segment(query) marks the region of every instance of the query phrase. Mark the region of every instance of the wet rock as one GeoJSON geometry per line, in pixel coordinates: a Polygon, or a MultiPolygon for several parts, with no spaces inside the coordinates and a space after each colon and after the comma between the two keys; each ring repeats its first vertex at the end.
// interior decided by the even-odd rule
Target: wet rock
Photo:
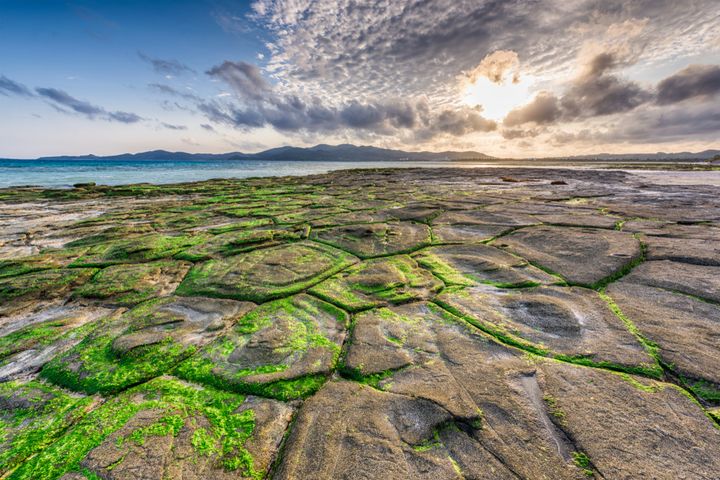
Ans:
{"type": "Polygon", "coordinates": [[[81,471],[112,480],[184,478],[189,479],[249,479],[264,476],[278,448],[292,415],[292,408],[277,401],[253,398],[187,384],[169,377],[162,377],[134,388],[108,401],[88,414],[53,444],[20,468],[19,473],[24,478],[56,478],[66,473],[65,479],[73,478],[73,471],[81,471]]]}
{"type": "Polygon", "coordinates": [[[715,302],[720,303],[720,266],[695,265],[670,261],[647,261],[635,268],[625,279],[630,282],[661,288],[670,291],[698,297],[715,302]]]}
{"type": "Polygon", "coordinates": [[[304,237],[304,231],[300,231],[273,229],[262,229],[258,230],[248,230],[232,231],[216,235],[204,242],[194,246],[178,254],[176,258],[192,261],[200,261],[212,258],[221,258],[261,248],[271,247],[287,241],[298,240],[304,237]]]}
{"type": "Polygon", "coordinates": [[[693,239],[669,237],[647,236],[642,239],[647,246],[647,251],[646,258],[649,260],[669,260],[677,262],[694,264],[699,265],[720,266],[720,243],[715,239],[693,239]]]}
{"type": "Polygon", "coordinates": [[[165,297],[147,301],[130,310],[118,318],[111,318],[98,324],[81,342],[66,353],[55,358],[42,369],[42,376],[73,390],[91,393],[115,393],[128,387],[161,375],[222,334],[239,317],[255,306],[251,303],[198,297],[165,297]]]}
{"type": "Polygon", "coordinates": [[[2,431],[0,438],[0,474],[5,478],[16,468],[21,466],[29,459],[51,444],[69,427],[75,423],[91,408],[97,403],[96,399],[71,395],[55,387],[37,381],[23,382],[12,381],[0,383],[0,427],[2,431]]]}
{"type": "Polygon", "coordinates": [[[432,220],[434,238],[439,242],[453,243],[478,242],[486,241],[520,227],[534,224],[539,222],[526,215],[514,213],[492,212],[483,209],[479,210],[470,210],[459,212],[445,212],[432,220]]]}
{"type": "Polygon", "coordinates": [[[191,263],[176,261],[160,261],[140,264],[124,264],[107,267],[95,274],[90,282],[75,290],[74,295],[90,298],[102,299],[113,304],[130,306],[155,297],[168,295],[172,293],[190,268],[191,263]]]}
{"type": "Polygon", "coordinates": [[[428,271],[420,268],[414,260],[406,255],[364,261],[313,287],[310,292],[317,296],[340,306],[348,311],[357,311],[379,306],[428,299],[443,286],[441,281],[436,278],[428,271]]]}
{"type": "Polygon", "coordinates": [[[348,322],[348,314],[325,302],[304,294],[296,296],[264,304],[240,319],[227,333],[205,348],[198,354],[182,363],[177,370],[180,376],[187,379],[234,390],[281,398],[297,398],[311,393],[321,385],[325,376],[333,369],[338,358],[348,322]]]}
{"type": "Polygon", "coordinates": [[[170,257],[204,240],[203,236],[181,236],[147,235],[125,240],[118,240],[91,246],[84,255],[74,261],[71,265],[75,267],[88,266],[104,267],[117,264],[147,262],[170,257]]]}
{"type": "Polygon", "coordinates": [[[495,246],[501,247],[525,258],[534,264],[544,267],[561,275],[572,284],[592,286],[616,274],[641,256],[640,243],[628,233],[596,229],[578,228],[574,229],[555,227],[534,227],[515,232],[494,242],[495,246]]]}
{"type": "Polygon", "coordinates": [[[575,362],[606,366],[658,376],[662,373],[660,368],[626,326],[594,291],[578,287],[540,287],[529,289],[502,290],[490,287],[474,287],[463,289],[447,290],[437,297],[439,302],[486,330],[505,339],[541,354],[548,354],[575,362]]]}
{"type": "Polygon", "coordinates": [[[253,251],[219,260],[210,260],[192,269],[177,290],[178,295],[203,295],[232,298],[260,302],[296,293],[334,274],[357,261],[355,257],[332,247],[308,241],[253,251]]]}
{"type": "Polygon", "coordinates": [[[43,309],[28,316],[22,315],[10,319],[0,330],[0,382],[15,379],[25,378],[40,370],[42,366],[55,356],[63,353],[82,340],[92,324],[101,318],[120,313],[107,308],[77,304],[71,304],[60,306],[53,306],[43,309]]]}
{"type": "Polygon", "coordinates": [[[461,285],[486,284],[509,287],[531,286],[535,285],[557,283],[560,279],[532,266],[525,260],[494,247],[482,244],[454,245],[428,248],[416,253],[412,256],[423,266],[427,268],[444,281],[446,285],[461,285]]]}
{"type": "Polygon", "coordinates": [[[40,271],[12,277],[0,278],[0,319],[13,313],[27,308],[28,304],[33,304],[40,301],[67,297],[75,287],[79,286],[88,281],[98,270],[87,268],[74,268],[72,269],[56,269],[40,271]]]}
{"type": "Polygon", "coordinates": [[[427,225],[407,222],[381,223],[350,225],[317,230],[312,233],[311,237],[350,252],[361,258],[369,258],[394,254],[409,252],[428,244],[431,242],[430,230],[427,225]]]}
{"type": "Polygon", "coordinates": [[[636,326],[639,331],[657,350],[661,359],[681,376],[688,380],[698,393],[709,400],[720,401],[720,357],[718,353],[718,327],[720,323],[720,306],[706,302],[678,293],[633,282],[633,277],[627,277],[621,281],[609,286],[607,292],[617,305],[620,311],[636,326]]]}

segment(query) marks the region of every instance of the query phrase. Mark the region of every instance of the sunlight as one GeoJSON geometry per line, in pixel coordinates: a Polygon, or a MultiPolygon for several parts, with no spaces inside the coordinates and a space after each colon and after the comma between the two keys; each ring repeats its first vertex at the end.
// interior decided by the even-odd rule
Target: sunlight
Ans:
{"type": "Polygon", "coordinates": [[[532,99],[531,87],[534,83],[531,78],[525,77],[516,82],[506,76],[498,84],[483,76],[479,76],[474,82],[466,84],[462,92],[462,100],[464,104],[473,107],[480,105],[483,109],[483,116],[492,120],[500,121],[513,109],[528,103],[532,99]]]}

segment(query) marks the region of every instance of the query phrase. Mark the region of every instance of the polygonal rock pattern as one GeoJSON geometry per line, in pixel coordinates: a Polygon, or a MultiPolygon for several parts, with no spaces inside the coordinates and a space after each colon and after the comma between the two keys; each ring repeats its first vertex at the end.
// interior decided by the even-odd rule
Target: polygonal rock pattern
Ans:
{"type": "Polygon", "coordinates": [[[609,478],[716,479],[720,470],[719,288],[720,191],[709,185],[659,185],[618,170],[500,168],[486,169],[374,169],[298,177],[214,180],[176,185],[83,186],[56,190],[35,187],[0,190],[0,477],[17,480],[300,478],[557,479],[609,478]]]}
{"type": "Polygon", "coordinates": [[[77,345],[63,355],[57,357],[44,367],[41,375],[71,389],[92,393],[114,393],[163,374],[176,364],[194,353],[201,347],[216,338],[240,316],[255,306],[247,302],[197,297],[162,297],[142,303],[118,318],[111,318],[101,323],[77,345]]]}
{"type": "Polygon", "coordinates": [[[532,266],[525,260],[494,247],[482,244],[470,244],[468,245],[453,245],[427,248],[412,255],[420,264],[431,270],[448,285],[458,285],[487,284],[503,287],[518,287],[557,283],[562,280],[532,266]]]}
{"type": "Polygon", "coordinates": [[[155,297],[171,294],[192,265],[186,262],[167,260],[154,262],[137,264],[123,264],[107,267],[96,273],[90,281],[81,287],[75,290],[74,295],[90,298],[98,298],[114,304],[130,306],[155,297]]]}
{"type": "Polygon", "coordinates": [[[432,220],[435,241],[447,243],[475,243],[490,240],[495,237],[521,227],[540,223],[531,217],[515,213],[507,215],[499,214],[482,210],[458,211],[443,213],[432,220]]]}
{"type": "Polygon", "coordinates": [[[720,304],[720,266],[696,265],[665,260],[663,261],[651,261],[645,262],[634,269],[624,280],[631,282],[664,289],[671,292],[676,292],[705,299],[720,304]]]}
{"type": "Polygon", "coordinates": [[[415,260],[405,255],[369,260],[360,263],[313,287],[310,292],[351,312],[391,304],[396,304],[427,299],[440,290],[443,284],[428,271],[419,267],[415,260]]]}
{"type": "Polygon", "coordinates": [[[494,246],[499,246],[523,257],[534,264],[548,269],[561,275],[572,284],[592,286],[620,272],[634,261],[640,258],[642,253],[639,242],[628,233],[601,229],[549,227],[535,227],[517,231],[494,242],[494,246]]]}
{"type": "Polygon", "coordinates": [[[15,317],[9,317],[0,330],[0,381],[22,378],[38,371],[48,361],[55,356],[66,351],[84,338],[95,321],[115,313],[112,309],[102,307],[77,304],[49,306],[29,315],[22,314],[15,317]]]}
{"type": "Polygon", "coordinates": [[[265,248],[279,244],[283,241],[292,240],[299,240],[305,233],[300,231],[272,229],[261,229],[259,230],[240,230],[217,234],[203,243],[195,245],[176,255],[177,258],[192,261],[200,261],[212,258],[220,258],[233,255],[260,248],[265,248]]]}
{"type": "Polygon", "coordinates": [[[639,342],[596,292],[581,287],[541,287],[529,289],[500,290],[490,287],[470,287],[472,288],[447,290],[438,296],[438,302],[485,330],[502,337],[508,342],[535,350],[539,353],[559,356],[570,361],[600,365],[641,372],[653,376],[661,375],[660,368],[639,342]]]}
{"type": "Polygon", "coordinates": [[[657,350],[661,359],[689,382],[689,386],[700,396],[712,401],[720,401],[720,355],[718,355],[718,330],[720,323],[720,305],[709,303],[680,293],[632,282],[633,278],[627,277],[621,281],[608,287],[607,294],[616,303],[619,310],[657,350]]]}
{"type": "Polygon", "coordinates": [[[292,414],[292,407],[267,399],[259,399],[187,384],[169,377],[163,377],[131,389],[99,406],[74,424],[60,439],[50,444],[38,455],[21,465],[14,475],[20,478],[67,478],[106,478],[114,480],[184,478],[252,479],[263,475],[268,469],[276,453],[292,414]]]}
{"type": "Polygon", "coordinates": [[[324,377],[333,369],[338,358],[348,322],[348,315],[340,309],[313,297],[302,294],[287,299],[277,300],[259,307],[239,320],[231,330],[178,367],[178,374],[184,378],[237,391],[254,393],[281,398],[297,398],[312,392],[324,381],[324,377]]]}
{"type": "Polygon", "coordinates": [[[102,267],[116,264],[145,262],[170,257],[204,240],[203,236],[188,236],[147,235],[123,240],[112,241],[91,246],[87,251],[73,262],[70,266],[79,267],[89,266],[94,267],[102,267]]]}
{"type": "MultiPolygon", "coordinates": [[[[278,472],[279,478],[301,478],[318,468],[317,478],[340,478],[351,475],[369,478],[450,478],[448,466],[463,478],[580,478],[612,472],[607,478],[631,478],[634,472],[643,472],[647,477],[672,478],[690,467],[702,478],[711,478],[715,468],[702,460],[709,452],[720,451],[716,439],[720,433],[691,399],[668,385],[564,363],[527,358],[474,332],[461,321],[426,305],[414,304],[358,314],[346,361],[347,365],[374,387],[341,382],[330,382],[301,407],[278,472]],[[603,429],[604,440],[598,449],[591,448],[591,438],[603,429]],[[695,450],[688,456],[675,446],[681,444],[695,450]],[[606,427],[608,417],[616,420],[606,427]],[[647,424],[658,425],[649,431],[647,424]]],[[[714,465],[719,460],[707,458],[714,465]]]]}
{"type": "Polygon", "coordinates": [[[0,279],[0,318],[7,315],[11,315],[14,311],[22,309],[27,304],[33,304],[37,302],[55,298],[61,298],[69,295],[73,289],[89,280],[98,270],[90,268],[74,268],[72,269],[56,269],[39,271],[0,279]]]}
{"type": "Polygon", "coordinates": [[[210,260],[192,269],[176,292],[183,295],[204,295],[239,299],[260,302],[296,293],[339,271],[357,261],[355,257],[332,247],[308,241],[257,250],[218,260],[210,260]]]}
{"type": "Polygon", "coordinates": [[[318,240],[348,251],[361,258],[369,258],[409,252],[428,244],[432,241],[429,226],[420,223],[404,222],[397,223],[378,223],[349,225],[318,230],[312,232],[312,237],[318,240]]]}

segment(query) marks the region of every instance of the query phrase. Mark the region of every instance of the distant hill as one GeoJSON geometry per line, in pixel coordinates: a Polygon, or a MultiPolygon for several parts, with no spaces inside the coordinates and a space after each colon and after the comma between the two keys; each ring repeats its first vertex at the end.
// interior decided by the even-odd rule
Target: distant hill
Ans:
{"type": "MultiPolygon", "coordinates": [[[[316,161],[339,161],[348,162],[371,161],[390,161],[394,162],[409,161],[446,161],[469,160],[504,161],[505,160],[474,151],[416,152],[347,144],[335,145],[321,144],[308,148],[287,146],[275,148],[256,153],[233,152],[218,154],[175,152],[161,150],[106,156],[98,156],[94,155],[41,157],[37,160],[101,160],[106,161],[149,160],[192,160],[199,161],[214,160],[316,161]]],[[[700,152],[684,152],[670,153],[662,152],[647,154],[610,154],[606,153],[550,158],[524,159],[531,160],[575,161],[629,161],[633,160],[648,161],[703,161],[712,159],[720,154],[720,150],[707,150],[700,152]]]]}
{"type": "Polygon", "coordinates": [[[720,154],[720,150],[707,150],[699,152],[681,152],[671,153],[661,152],[646,154],[609,154],[605,153],[589,155],[584,155],[568,157],[563,157],[574,160],[600,160],[615,161],[638,160],[662,161],[693,160],[709,160],[720,154]]]}
{"type": "Polygon", "coordinates": [[[159,160],[242,160],[293,161],[346,161],[350,162],[359,161],[438,161],[468,159],[490,159],[495,158],[481,153],[472,151],[456,152],[452,151],[444,152],[412,152],[380,148],[368,146],[357,146],[348,144],[334,145],[320,144],[310,148],[292,147],[280,147],[252,154],[239,152],[234,152],[219,154],[197,154],[159,150],[130,154],[124,154],[109,156],[98,156],[94,155],[42,157],[38,160],[159,160]]]}

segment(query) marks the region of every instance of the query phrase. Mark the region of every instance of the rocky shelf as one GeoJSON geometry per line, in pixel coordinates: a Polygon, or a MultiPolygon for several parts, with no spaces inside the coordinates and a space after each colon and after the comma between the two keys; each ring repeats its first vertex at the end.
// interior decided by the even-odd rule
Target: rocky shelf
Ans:
{"type": "Polygon", "coordinates": [[[718,479],[720,467],[720,188],[707,186],[656,185],[620,171],[491,168],[354,170],[307,177],[228,179],[164,186],[145,184],[110,187],[85,184],[72,189],[19,188],[0,190],[0,478],[17,479],[488,479],[718,479]]]}

